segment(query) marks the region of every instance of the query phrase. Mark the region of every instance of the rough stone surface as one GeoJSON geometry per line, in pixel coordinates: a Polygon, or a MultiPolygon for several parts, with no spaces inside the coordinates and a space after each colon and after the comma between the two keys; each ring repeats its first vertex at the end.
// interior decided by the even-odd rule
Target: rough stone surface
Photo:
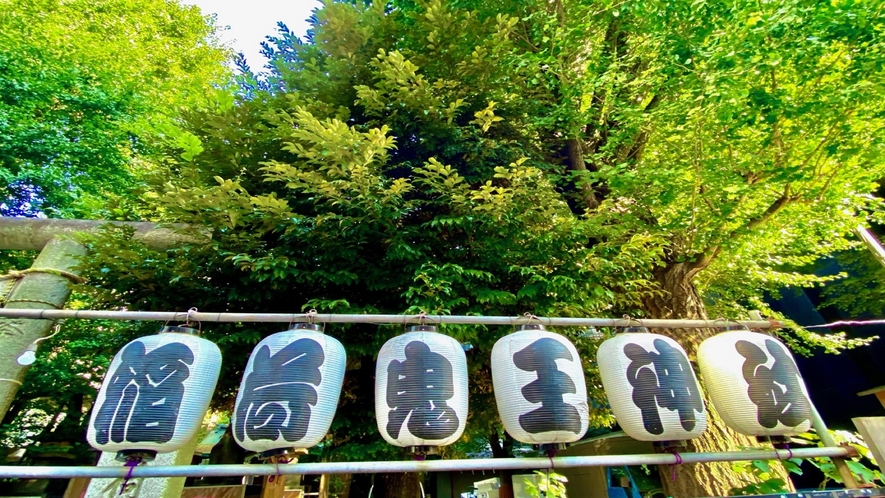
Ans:
{"type": "MultiPolygon", "coordinates": [[[[182,477],[174,478],[147,478],[131,480],[136,485],[127,487],[121,498],[177,498],[181,496],[186,478],[182,477]]],[[[152,466],[189,465],[198,441],[196,435],[189,443],[176,452],[158,454],[155,460],[143,465],[152,466]]],[[[123,480],[119,478],[92,479],[84,498],[118,498],[123,480]]],[[[123,463],[116,461],[114,452],[103,452],[97,466],[123,466],[123,463]]]]}

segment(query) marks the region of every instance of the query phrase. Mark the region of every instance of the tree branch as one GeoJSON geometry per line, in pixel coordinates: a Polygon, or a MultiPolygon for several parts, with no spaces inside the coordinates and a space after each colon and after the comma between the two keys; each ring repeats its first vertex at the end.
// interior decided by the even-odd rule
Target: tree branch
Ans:
{"type": "Polygon", "coordinates": [[[568,169],[578,173],[578,177],[576,183],[581,192],[581,196],[584,206],[589,209],[596,209],[600,203],[592,186],[586,177],[588,170],[584,160],[583,145],[580,140],[573,138],[567,140],[568,160],[568,169]]]}
{"type": "Polygon", "coordinates": [[[793,194],[791,184],[785,184],[783,193],[762,213],[758,216],[749,220],[741,227],[732,231],[717,243],[707,248],[696,261],[692,262],[690,266],[690,273],[692,276],[703,269],[709,266],[721,252],[723,243],[729,241],[737,239],[743,232],[753,231],[766,223],[782,210],[799,199],[799,196],[793,194]]]}

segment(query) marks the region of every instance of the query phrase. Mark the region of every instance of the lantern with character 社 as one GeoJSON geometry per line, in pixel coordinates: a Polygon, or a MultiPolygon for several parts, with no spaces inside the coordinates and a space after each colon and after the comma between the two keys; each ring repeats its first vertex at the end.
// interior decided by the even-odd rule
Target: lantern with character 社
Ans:
{"type": "Polygon", "coordinates": [[[712,402],[726,424],[733,429],[745,435],[769,438],[800,434],[810,429],[812,421],[812,407],[804,382],[793,358],[787,347],[774,337],[749,331],[744,326],[732,326],[732,330],[718,334],[704,341],[698,349],[698,363],[712,402]]]}

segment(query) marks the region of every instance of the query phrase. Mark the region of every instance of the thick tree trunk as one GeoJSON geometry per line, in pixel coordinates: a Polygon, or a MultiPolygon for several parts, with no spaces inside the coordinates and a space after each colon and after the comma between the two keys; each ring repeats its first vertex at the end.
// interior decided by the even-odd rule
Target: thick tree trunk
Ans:
{"type": "MultiPolygon", "coordinates": [[[[493,458],[513,458],[513,444],[514,440],[505,432],[503,441],[499,436],[497,428],[490,433],[489,438],[490,446],[492,450],[493,458]]],[[[498,492],[498,498],[514,498],[514,491],[512,481],[512,477],[516,471],[502,470],[497,473],[497,477],[501,480],[498,492]]]]}
{"type": "Polygon", "coordinates": [[[338,476],[339,480],[337,486],[332,490],[338,498],[349,498],[353,474],[342,474],[338,476]]]}
{"type": "Polygon", "coordinates": [[[377,476],[381,479],[376,480],[375,492],[372,497],[385,498],[417,498],[421,497],[421,493],[418,482],[419,476],[417,473],[388,473],[377,476]]]}
{"type": "MultiPolygon", "coordinates": [[[[687,464],[659,467],[662,481],[666,494],[675,498],[682,498],[729,495],[731,489],[745,486],[747,477],[733,471],[729,462],[719,463],[687,464]]],[[[700,268],[689,263],[673,263],[655,272],[655,278],[665,294],[647,299],[643,307],[655,318],[690,319],[707,319],[706,310],[691,280],[700,268]]],[[[708,427],[703,436],[687,442],[686,452],[706,452],[735,451],[747,447],[757,446],[756,441],[729,429],[715,411],[708,397],[704,394],[708,415],[708,427]]],[[[716,332],[712,330],[696,329],[677,329],[663,332],[677,340],[687,351],[703,387],[703,381],[696,363],[696,351],[701,342],[716,332]]],[[[782,470],[779,476],[792,488],[786,472],[782,470]]]]}

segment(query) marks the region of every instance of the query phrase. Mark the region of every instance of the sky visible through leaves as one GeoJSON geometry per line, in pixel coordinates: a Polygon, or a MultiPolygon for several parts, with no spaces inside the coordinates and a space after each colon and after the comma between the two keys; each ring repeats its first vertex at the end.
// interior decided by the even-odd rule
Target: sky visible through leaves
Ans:
{"type": "Polygon", "coordinates": [[[320,4],[318,0],[254,0],[247,2],[240,0],[186,0],[182,2],[196,5],[206,14],[216,14],[219,26],[223,29],[221,38],[235,50],[243,53],[253,69],[259,70],[267,60],[260,53],[260,43],[267,35],[276,34],[276,22],[283,21],[297,36],[303,36],[309,27],[307,19],[320,4]]]}

